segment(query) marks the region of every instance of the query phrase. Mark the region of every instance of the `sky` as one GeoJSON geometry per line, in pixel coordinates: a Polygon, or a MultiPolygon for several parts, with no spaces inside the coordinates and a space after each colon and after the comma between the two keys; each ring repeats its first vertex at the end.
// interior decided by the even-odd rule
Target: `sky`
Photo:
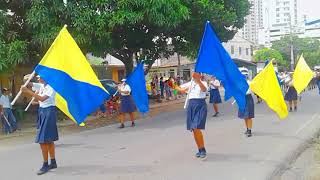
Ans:
{"type": "Polygon", "coordinates": [[[298,11],[301,11],[299,12],[298,12],[301,16],[305,14],[307,17],[308,21],[313,20],[320,19],[320,0],[298,0],[298,11]]]}

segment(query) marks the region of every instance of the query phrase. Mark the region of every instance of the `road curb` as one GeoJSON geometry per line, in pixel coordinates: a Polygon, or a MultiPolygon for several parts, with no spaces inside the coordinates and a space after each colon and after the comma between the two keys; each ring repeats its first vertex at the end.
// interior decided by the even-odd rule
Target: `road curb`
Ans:
{"type": "Polygon", "coordinates": [[[291,167],[305,150],[309,148],[311,144],[313,144],[315,139],[318,139],[320,136],[320,128],[318,128],[317,131],[316,131],[313,133],[301,143],[300,144],[296,149],[287,155],[284,159],[270,175],[270,176],[267,177],[266,180],[280,180],[280,178],[287,170],[291,168],[291,167]]]}

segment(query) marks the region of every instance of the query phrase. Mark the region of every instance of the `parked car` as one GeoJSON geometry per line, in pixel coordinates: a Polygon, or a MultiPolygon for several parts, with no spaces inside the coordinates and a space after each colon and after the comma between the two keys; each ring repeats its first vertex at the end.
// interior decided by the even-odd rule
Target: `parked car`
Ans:
{"type": "MultiPolygon", "coordinates": [[[[101,82],[101,83],[106,90],[112,95],[114,95],[117,91],[117,86],[118,84],[114,81],[111,79],[103,79],[99,81],[101,82]]],[[[116,96],[120,95],[118,93],[117,92],[116,96]]]]}

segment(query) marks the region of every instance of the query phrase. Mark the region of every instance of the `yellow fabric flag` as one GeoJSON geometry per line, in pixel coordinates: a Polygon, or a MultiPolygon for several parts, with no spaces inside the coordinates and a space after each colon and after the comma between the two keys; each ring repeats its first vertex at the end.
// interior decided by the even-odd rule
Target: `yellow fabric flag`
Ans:
{"type": "Polygon", "coordinates": [[[303,56],[304,55],[301,55],[296,66],[293,76],[293,85],[297,91],[298,95],[299,94],[307,87],[309,83],[312,79],[314,74],[312,70],[310,69],[305,60],[303,56]]]}
{"type": "Polygon", "coordinates": [[[288,115],[288,110],[281,90],[277,79],[273,65],[271,61],[252,81],[250,84],[250,89],[264,100],[270,108],[278,114],[279,118],[283,119],[287,117],[288,115]]]}

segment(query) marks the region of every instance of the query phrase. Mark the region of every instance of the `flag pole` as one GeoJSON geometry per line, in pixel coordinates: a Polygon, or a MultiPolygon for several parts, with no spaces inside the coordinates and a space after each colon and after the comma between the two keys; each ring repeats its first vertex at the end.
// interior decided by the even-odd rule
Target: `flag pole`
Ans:
{"type": "Polygon", "coordinates": [[[4,118],[10,129],[12,128],[12,127],[7,118],[4,114],[2,114],[4,118]]]}
{"type": "Polygon", "coordinates": [[[185,101],[184,108],[185,110],[187,108],[189,100],[189,95],[191,91],[192,85],[193,87],[194,80],[192,77],[191,81],[190,86],[188,90],[187,96],[185,101]]]}
{"type": "MultiPolygon", "coordinates": [[[[34,76],[35,75],[35,71],[34,70],[27,80],[23,86],[24,87],[26,87],[31,80],[34,76]]],[[[18,93],[14,99],[11,103],[12,107],[14,105],[17,100],[21,95],[22,93],[21,88],[18,93]]]]}

